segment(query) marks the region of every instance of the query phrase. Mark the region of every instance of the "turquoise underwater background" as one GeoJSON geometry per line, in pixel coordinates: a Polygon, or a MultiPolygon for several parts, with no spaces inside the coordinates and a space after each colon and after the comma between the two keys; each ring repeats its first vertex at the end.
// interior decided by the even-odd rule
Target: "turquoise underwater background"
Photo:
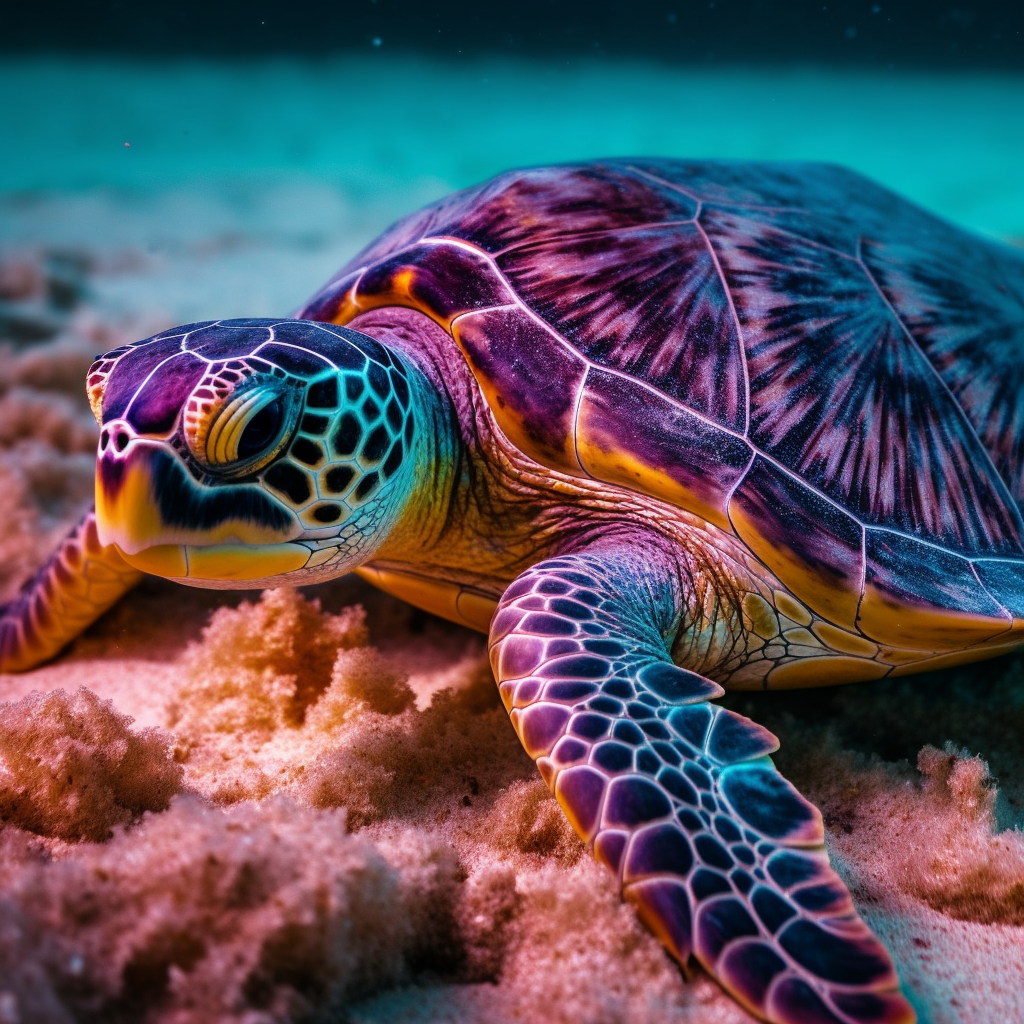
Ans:
{"type": "Polygon", "coordinates": [[[514,60],[492,57],[447,62],[372,50],[319,58],[266,57],[241,60],[9,55],[0,66],[0,231],[5,242],[139,247],[154,256],[182,239],[229,233],[276,237],[303,254],[299,276],[281,259],[263,300],[248,306],[228,287],[202,315],[271,315],[298,303],[354,249],[399,215],[454,188],[464,187],[509,167],[627,154],[754,159],[819,159],[847,164],[964,226],[999,238],[1024,240],[1024,74],[1011,71],[895,71],[803,65],[693,69],[637,60],[514,60]],[[80,214],[45,212],[54,194],[78,201],[80,214]],[[119,215],[103,218],[102,202],[118,205],[119,215]]]}
{"type": "Polygon", "coordinates": [[[804,66],[694,70],[638,61],[515,61],[490,57],[456,63],[382,53],[340,55],[305,62],[289,58],[207,61],[172,59],[7,58],[0,69],[0,190],[8,193],[91,188],[150,189],[230,180],[261,182],[288,176],[309,177],[377,198],[418,185],[426,196],[471,184],[509,167],[626,154],[753,159],[818,159],[845,163],[968,227],[1001,236],[1024,237],[1024,74],[972,71],[950,74],[804,66]]]}

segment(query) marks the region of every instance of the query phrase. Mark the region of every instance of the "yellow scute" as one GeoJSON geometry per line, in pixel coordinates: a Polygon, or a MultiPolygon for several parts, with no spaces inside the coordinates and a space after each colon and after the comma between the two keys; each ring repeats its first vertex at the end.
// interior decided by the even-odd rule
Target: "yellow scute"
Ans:
{"type": "Polygon", "coordinates": [[[284,543],[271,545],[236,545],[188,546],[188,578],[223,580],[251,580],[281,575],[303,568],[309,560],[310,550],[298,544],[284,543]]]}
{"type": "Polygon", "coordinates": [[[862,637],[841,629],[829,623],[819,621],[813,626],[813,631],[822,642],[831,649],[844,653],[866,658],[873,658],[878,652],[877,645],[862,637]]]}
{"type": "Polygon", "coordinates": [[[187,576],[187,561],[184,546],[166,544],[145,548],[139,552],[129,553],[117,548],[123,559],[134,568],[149,574],[170,578],[181,578],[187,576]]]}
{"type": "Polygon", "coordinates": [[[867,659],[842,656],[806,658],[776,667],[768,675],[769,689],[804,688],[833,685],[881,678],[887,673],[888,667],[867,659]]]}

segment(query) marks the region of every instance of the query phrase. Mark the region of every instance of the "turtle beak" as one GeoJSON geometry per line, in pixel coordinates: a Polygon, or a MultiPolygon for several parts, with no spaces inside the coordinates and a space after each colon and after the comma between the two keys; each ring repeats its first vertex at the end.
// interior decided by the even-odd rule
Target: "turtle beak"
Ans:
{"type": "Polygon", "coordinates": [[[100,543],[114,546],[130,565],[145,572],[181,580],[239,581],[263,580],[305,567],[310,558],[310,549],[291,542],[302,531],[295,519],[268,496],[257,483],[211,486],[195,481],[176,454],[160,441],[135,436],[108,424],[106,447],[98,454],[96,478],[96,517],[100,543]]]}
{"type": "Polygon", "coordinates": [[[101,544],[116,546],[122,554],[133,554],[160,542],[167,529],[160,514],[155,471],[157,461],[153,447],[132,441],[132,450],[121,452],[108,451],[101,454],[97,462],[95,501],[98,533],[101,544]]]}

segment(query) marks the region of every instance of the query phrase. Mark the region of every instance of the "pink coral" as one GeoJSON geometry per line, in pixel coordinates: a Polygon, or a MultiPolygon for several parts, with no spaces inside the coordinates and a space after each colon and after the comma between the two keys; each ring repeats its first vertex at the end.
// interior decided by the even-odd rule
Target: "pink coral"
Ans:
{"type": "Polygon", "coordinates": [[[267,590],[255,605],[245,602],[240,607],[217,609],[203,633],[202,643],[191,647],[185,658],[185,683],[170,710],[170,725],[187,738],[210,732],[270,732],[284,725],[300,726],[310,705],[329,687],[338,649],[365,645],[367,638],[364,612],[359,608],[350,608],[338,615],[322,615],[319,602],[307,600],[293,589],[267,590]]]}
{"type": "Polygon", "coordinates": [[[344,812],[303,810],[285,797],[216,811],[194,797],[183,797],[164,813],[149,817],[134,830],[55,862],[6,863],[7,895],[19,912],[0,936],[0,964],[36,963],[4,977],[17,983],[8,993],[22,1009],[46,1001],[64,1007],[71,1017],[153,1019],[181,1024],[291,1020],[316,1008],[322,1012],[410,978],[416,961],[448,935],[435,910],[453,903],[449,891],[457,882],[457,864],[450,853],[425,839],[395,854],[402,868],[392,866],[380,847],[347,833],[344,812]],[[35,936],[35,950],[23,947],[27,936],[35,936]]]}
{"type": "Polygon", "coordinates": [[[68,840],[109,838],[116,826],[128,824],[144,812],[165,810],[172,795],[181,789],[182,769],[169,758],[169,737],[155,728],[136,733],[130,729],[131,718],[118,713],[111,702],[102,700],[84,687],[71,696],[61,689],[44,694],[34,693],[17,702],[0,704],[0,820],[44,836],[68,840]]]}
{"type": "Polygon", "coordinates": [[[929,815],[916,814],[913,822],[924,841],[904,858],[900,875],[908,890],[934,908],[961,920],[1024,926],[1024,835],[1019,831],[998,832],[995,822],[996,787],[985,761],[948,743],[943,751],[928,745],[919,754],[918,767],[925,778],[923,789],[931,806],[929,815]]]}

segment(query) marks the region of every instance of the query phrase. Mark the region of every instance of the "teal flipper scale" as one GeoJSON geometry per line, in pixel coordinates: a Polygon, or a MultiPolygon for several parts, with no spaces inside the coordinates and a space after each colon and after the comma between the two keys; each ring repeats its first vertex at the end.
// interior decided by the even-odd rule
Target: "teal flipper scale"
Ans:
{"type": "Polygon", "coordinates": [[[652,546],[641,536],[537,563],[507,589],[491,627],[491,657],[504,702],[520,738],[580,836],[619,878],[624,898],[635,904],[642,919],[684,966],[692,955],[740,1001],[766,1020],[823,1024],[873,1021],[895,1024],[913,1019],[888,955],[854,910],[849,893],[827,863],[821,815],[777,772],[768,755],[779,746],[773,734],[742,716],[707,702],[724,692],[715,682],[672,664],[669,651],[686,609],[680,574],[667,556],[662,566],[652,565],[652,546]]]}

